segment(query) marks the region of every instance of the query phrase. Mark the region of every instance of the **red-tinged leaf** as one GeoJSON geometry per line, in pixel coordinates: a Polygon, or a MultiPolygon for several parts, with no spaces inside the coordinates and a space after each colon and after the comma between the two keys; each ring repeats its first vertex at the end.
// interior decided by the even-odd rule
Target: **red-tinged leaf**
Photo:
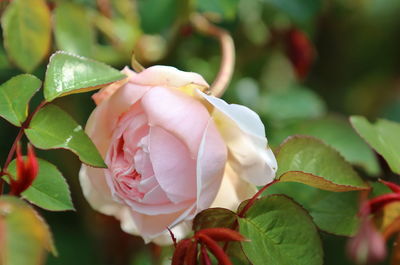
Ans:
{"type": "Polygon", "coordinates": [[[400,193],[400,186],[392,182],[381,180],[379,181],[384,184],[394,192],[396,193],[400,193]]]}
{"type": "Polygon", "coordinates": [[[385,194],[374,198],[370,200],[363,206],[361,210],[361,214],[374,213],[380,210],[386,205],[393,202],[398,201],[400,201],[400,194],[396,193],[392,193],[390,194],[385,194]]]}
{"type": "Polygon", "coordinates": [[[197,264],[198,248],[197,244],[197,240],[195,239],[190,245],[187,250],[185,260],[185,265],[195,265],[197,264]]]}
{"type": "Polygon", "coordinates": [[[195,236],[195,237],[201,234],[205,235],[216,241],[243,241],[247,239],[241,235],[241,234],[234,230],[226,228],[206,228],[208,229],[203,229],[197,232],[195,236]]]}
{"type": "Polygon", "coordinates": [[[215,241],[209,237],[203,234],[199,234],[201,235],[198,235],[199,240],[204,244],[215,257],[218,261],[220,265],[232,265],[232,263],[229,259],[229,258],[222,248],[218,245],[216,241],[215,241]]]}
{"type": "Polygon", "coordinates": [[[204,245],[201,245],[201,264],[204,265],[212,265],[212,263],[207,251],[207,250],[204,245]]]}
{"type": "Polygon", "coordinates": [[[179,242],[176,247],[173,255],[171,265],[184,265],[185,258],[189,245],[190,247],[191,241],[190,239],[184,239],[179,242]]]}

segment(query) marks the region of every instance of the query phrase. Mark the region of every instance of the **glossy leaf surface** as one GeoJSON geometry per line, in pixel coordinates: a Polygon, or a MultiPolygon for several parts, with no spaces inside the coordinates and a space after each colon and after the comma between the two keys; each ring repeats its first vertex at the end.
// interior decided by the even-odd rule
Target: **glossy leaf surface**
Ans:
{"type": "Polygon", "coordinates": [[[46,72],[44,87],[44,95],[46,100],[50,102],[56,98],[70,94],[85,92],[100,88],[101,87],[126,77],[126,76],[119,71],[105,64],[83,57],[64,52],[57,52],[52,55],[46,72]]]}
{"type": "Polygon", "coordinates": [[[346,162],[340,154],[335,150],[321,141],[311,137],[301,136],[295,136],[287,139],[281,146],[277,155],[278,167],[277,175],[282,182],[298,182],[302,183],[325,190],[338,191],[365,190],[370,187],[361,179],[348,162],[346,162]]]}
{"type": "Polygon", "coordinates": [[[26,119],[28,115],[28,106],[29,102],[33,95],[37,92],[41,85],[41,81],[33,75],[27,74],[21,74],[23,75],[18,75],[12,78],[0,86],[0,116],[4,118],[13,124],[17,126],[21,126],[26,119]]]}
{"type": "Polygon", "coordinates": [[[105,167],[104,161],[97,150],[95,146],[83,130],[81,126],[76,123],[68,114],[58,107],[54,105],[47,105],[35,114],[30,124],[29,128],[25,130],[27,136],[34,146],[43,149],[55,149],[60,148],[67,149],[77,154],[79,158],[82,162],[95,167],[105,167]]]}

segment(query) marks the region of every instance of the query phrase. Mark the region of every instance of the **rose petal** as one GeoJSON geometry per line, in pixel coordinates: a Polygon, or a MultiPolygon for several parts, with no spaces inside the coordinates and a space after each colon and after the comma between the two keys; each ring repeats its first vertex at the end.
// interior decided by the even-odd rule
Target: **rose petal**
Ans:
{"type": "Polygon", "coordinates": [[[111,97],[104,101],[93,111],[88,120],[85,130],[96,146],[104,158],[107,152],[111,139],[112,135],[120,116],[125,112],[135,103],[142,98],[142,97],[149,89],[149,87],[137,86],[128,83],[123,87],[117,90],[111,97]]]}
{"type": "Polygon", "coordinates": [[[235,211],[241,202],[252,197],[257,191],[256,186],[246,181],[240,177],[233,170],[229,164],[226,167],[225,171],[220,188],[216,197],[214,201],[210,207],[220,207],[229,209],[235,211]]]}
{"type": "Polygon", "coordinates": [[[227,144],[230,156],[229,160],[233,169],[244,179],[256,185],[264,185],[271,182],[274,179],[277,168],[277,163],[274,155],[267,145],[267,140],[265,137],[264,127],[260,119],[256,113],[249,109],[243,106],[232,104],[228,104],[221,99],[207,95],[199,91],[198,93],[206,99],[211,104],[216,108],[212,111],[212,115],[219,131],[227,144]]]}
{"type": "Polygon", "coordinates": [[[221,183],[227,158],[227,151],[226,146],[212,119],[210,119],[206,129],[199,149],[199,153],[197,159],[197,210],[198,212],[209,207],[214,200],[220,188],[221,183]]]}
{"type": "Polygon", "coordinates": [[[170,133],[163,129],[155,126],[150,128],[150,159],[151,159],[155,176],[158,182],[169,198],[176,203],[188,200],[192,200],[196,198],[196,160],[191,158],[189,151],[185,145],[170,133]]]}
{"type": "Polygon", "coordinates": [[[173,67],[169,66],[165,66],[157,65],[148,68],[136,75],[131,78],[130,82],[134,84],[148,86],[161,86],[171,88],[177,88],[185,86],[189,84],[194,84],[206,87],[208,87],[207,83],[202,76],[196,73],[191,72],[187,72],[181,71],[173,67]]]}
{"type": "Polygon", "coordinates": [[[121,72],[123,73],[128,77],[121,80],[115,82],[103,88],[98,92],[93,95],[92,98],[95,102],[97,106],[98,105],[115,93],[116,91],[129,81],[129,79],[133,77],[133,76],[137,74],[131,70],[127,67],[125,67],[121,72]]]}
{"type": "Polygon", "coordinates": [[[80,182],[84,196],[88,201],[91,206],[96,210],[104,214],[109,215],[118,215],[123,205],[115,201],[112,196],[104,175],[104,169],[94,168],[90,167],[83,164],[80,169],[79,176],[80,182]]]}
{"type": "Polygon", "coordinates": [[[196,158],[202,137],[210,116],[206,108],[197,100],[181,92],[162,87],[154,87],[147,93],[143,97],[141,102],[146,114],[148,115],[149,125],[161,127],[171,133],[182,141],[189,149],[192,158],[196,158]]]}
{"type": "Polygon", "coordinates": [[[130,211],[133,218],[134,222],[141,234],[146,243],[147,243],[161,235],[167,231],[166,227],[172,227],[186,219],[192,217],[195,209],[195,204],[193,203],[190,207],[178,212],[169,214],[151,215],[140,214],[134,211],[130,211]]]}

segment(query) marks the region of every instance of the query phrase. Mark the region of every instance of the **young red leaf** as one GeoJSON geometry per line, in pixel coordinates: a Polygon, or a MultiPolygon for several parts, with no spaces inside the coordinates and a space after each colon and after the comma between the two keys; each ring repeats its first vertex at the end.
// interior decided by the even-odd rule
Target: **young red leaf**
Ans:
{"type": "Polygon", "coordinates": [[[204,265],[212,265],[212,263],[207,251],[207,250],[204,245],[201,245],[201,264],[204,265]]]}
{"type": "Polygon", "coordinates": [[[189,246],[186,253],[185,261],[185,265],[196,265],[197,263],[198,249],[197,242],[196,238],[189,246]]]}
{"type": "Polygon", "coordinates": [[[387,186],[389,188],[394,192],[396,193],[400,193],[400,186],[392,182],[381,180],[380,181],[380,182],[387,186]]]}
{"type": "Polygon", "coordinates": [[[202,234],[199,234],[198,237],[200,241],[204,244],[215,257],[218,261],[220,265],[232,265],[232,263],[227,255],[221,247],[212,239],[206,235],[202,234]]]}
{"type": "Polygon", "coordinates": [[[176,247],[173,255],[171,265],[184,265],[186,253],[187,253],[188,248],[192,242],[190,239],[184,239],[179,242],[176,247]]]}
{"type": "Polygon", "coordinates": [[[370,200],[362,207],[360,212],[362,215],[370,213],[374,213],[380,210],[386,205],[393,202],[398,201],[400,201],[400,194],[398,193],[393,193],[389,194],[385,194],[374,198],[370,200]]]}
{"type": "Polygon", "coordinates": [[[201,230],[196,233],[195,237],[201,234],[205,235],[216,241],[242,241],[247,240],[241,234],[234,230],[226,228],[207,228],[201,230]]]}

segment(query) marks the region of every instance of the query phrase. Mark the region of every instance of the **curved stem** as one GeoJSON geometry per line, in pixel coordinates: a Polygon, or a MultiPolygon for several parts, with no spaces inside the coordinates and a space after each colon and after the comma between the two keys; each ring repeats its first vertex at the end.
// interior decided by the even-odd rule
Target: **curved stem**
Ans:
{"type": "Polygon", "coordinates": [[[13,157],[14,157],[16,149],[18,143],[21,139],[24,134],[24,130],[29,127],[29,125],[33,117],[43,106],[47,104],[47,102],[46,101],[42,101],[32,113],[28,116],[26,120],[22,125],[11,147],[5,162],[0,172],[0,196],[3,192],[4,179],[2,177],[3,175],[7,175],[8,174],[7,169],[8,171],[8,167],[11,162],[13,157]]]}
{"type": "Polygon", "coordinates": [[[220,67],[219,71],[216,78],[212,84],[210,90],[211,94],[217,97],[222,96],[228,85],[231,79],[233,73],[235,61],[235,50],[234,43],[232,38],[227,31],[216,26],[210,23],[206,18],[199,14],[195,13],[191,17],[191,22],[196,29],[200,32],[206,35],[212,36],[218,39],[220,44],[222,55],[220,67]]]}

